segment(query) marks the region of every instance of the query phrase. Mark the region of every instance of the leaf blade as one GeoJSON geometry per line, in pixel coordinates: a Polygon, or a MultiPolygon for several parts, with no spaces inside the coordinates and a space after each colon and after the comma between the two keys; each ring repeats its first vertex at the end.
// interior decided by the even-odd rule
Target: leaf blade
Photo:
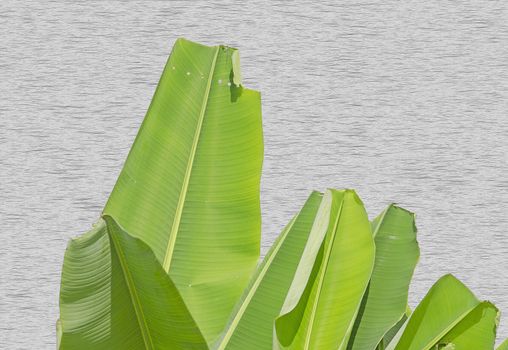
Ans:
{"type": "Polygon", "coordinates": [[[508,339],[507,339],[496,349],[499,350],[508,350],[508,339]]]}
{"type": "Polygon", "coordinates": [[[141,241],[132,237],[117,225],[111,217],[105,217],[88,233],[72,241],[69,245],[64,261],[60,302],[60,349],[110,349],[114,348],[131,349],[206,349],[206,343],[180,296],[178,291],[149,248],[141,241]]]}
{"type": "Polygon", "coordinates": [[[341,191],[329,190],[324,197],[306,248],[287,298],[280,315],[276,320],[274,345],[275,349],[344,349],[347,345],[350,333],[364,292],[371,274],[374,262],[374,245],[370,225],[363,204],[354,191],[348,190],[341,191]]]}
{"type": "Polygon", "coordinates": [[[374,267],[367,291],[363,298],[361,313],[358,315],[353,333],[348,349],[358,350],[374,348],[381,340],[387,331],[396,324],[406,312],[409,285],[419,257],[419,249],[416,237],[416,229],[413,213],[392,204],[373,221],[373,231],[376,247],[376,254],[374,267]]]}
{"type": "Polygon", "coordinates": [[[322,197],[320,193],[314,192],[309,197],[301,210],[281,234],[268,253],[253,278],[251,284],[226,330],[225,334],[215,348],[220,350],[229,349],[247,350],[272,349],[272,338],[273,320],[279,313],[290,285],[306,242],[322,197]]]}
{"type": "Polygon", "coordinates": [[[414,311],[406,323],[403,327],[403,332],[397,343],[390,343],[388,349],[403,350],[428,350],[450,331],[470,313],[470,312],[481,303],[464,284],[451,275],[445,275],[434,284],[422,301],[414,311]]]}
{"type": "Polygon", "coordinates": [[[481,350],[490,350],[494,348],[496,337],[497,322],[499,311],[491,302],[481,302],[460,322],[449,332],[445,336],[439,340],[439,345],[453,347],[454,350],[466,350],[470,349],[481,350]]]}
{"type": "Polygon", "coordinates": [[[111,215],[132,235],[146,242],[174,281],[210,344],[223,329],[231,311],[243,291],[259,258],[261,221],[260,215],[259,187],[263,154],[260,99],[259,93],[235,84],[234,71],[239,74],[237,51],[223,46],[209,47],[179,39],[175,45],[163,73],[152,102],[103,214],[111,215]]]}

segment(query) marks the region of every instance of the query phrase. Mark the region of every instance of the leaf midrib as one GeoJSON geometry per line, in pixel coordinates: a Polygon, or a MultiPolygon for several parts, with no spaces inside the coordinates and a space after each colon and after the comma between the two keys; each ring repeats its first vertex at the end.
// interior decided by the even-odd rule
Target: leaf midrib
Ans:
{"type": "Polygon", "coordinates": [[[171,229],[169,235],[168,243],[163,263],[164,270],[168,273],[170,269],[180,223],[189,183],[197,147],[201,132],[204,118],[208,102],[212,82],[220,47],[217,45],[209,74],[206,89],[203,98],[197,127],[194,136],[192,145],[180,194],[171,229]]]}
{"type": "MultiPolygon", "coordinates": [[[[313,324],[315,319],[318,301],[319,301],[323,283],[329,263],[331,253],[337,233],[338,225],[340,219],[345,198],[345,193],[342,199],[334,226],[333,231],[333,236],[330,241],[330,245],[326,253],[323,274],[322,272],[321,277],[318,282],[318,288],[317,295],[314,301],[310,317],[310,321],[306,336],[306,340],[305,342],[304,349],[309,349],[310,341],[311,336],[313,328],[313,324]]],[[[326,234],[323,241],[326,242],[326,234]]]]}

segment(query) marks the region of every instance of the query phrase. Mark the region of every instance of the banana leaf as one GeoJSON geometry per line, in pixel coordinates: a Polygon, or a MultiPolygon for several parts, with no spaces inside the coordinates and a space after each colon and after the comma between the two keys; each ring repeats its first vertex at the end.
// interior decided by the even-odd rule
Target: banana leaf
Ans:
{"type": "Polygon", "coordinates": [[[497,324],[498,311],[490,302],[481,302],[472,294],[470,290],[452,275],[445,275],[439,280],[434,285],[406,322],[397,335],[388,346],[386,350],[418,350],[441,349],[468,350],[472,349],[479,350],[493,349],[497,324]]]}
{"type": "Polygon", "coordinates": [[[274,349],[299,349],[342,350],[346,348],[362,298],[370,278],[374,263],[375,247],[370,224],[362,202],[353,190],[328,190],[325,194],[318,212],[311,233],[280,315],[275,321],[274,349]]]}
{"type": "Polygon", "coordinates": [[[250,284],[235,311],[223,336],[215,347],[219,350],[257,350],[272,350],[273,321],[279,313],[290,286],[315,218],[322,196],[319,192],[313,192],[310,196],[301,210],[283,231],[271,248],[254,275],[250,284]]]}
{"type": "Polygon", "coordinates": [[[146,242],[174,282],[208,342],[212,342],[223,329],[232,310],[246,286],[259,258],[261,221],[259,190],[263,152],[260,93],[241,87],[238,53],[236,49],[222,46],[210,47],[179,39],[175,44],[145,118],[103,213],[111,216],[132,235],[146,242]]]}
{"type": "Polygon", "coordinates": [[[407,307],[409,285],[419,257],[419,249],[416,237],[416,228],[414,218],[414,214],[393,204],[386,208],[372,223],[373,233],[376,246],[376,253],[374,269],[358,315],[348,348],[354,350],[374,349],[381,341],[383,337],[405,314],[407,307]]]}
{"type": "Polygon", "coordinates": [[[174,284],[161,266],[148,246],[138,239],[132,237],[126,232],[109,216],[104,216],[91,231],[71,241],[65,254],[60,295],[60,319],[57,324],[59,350],[103,350],[120,349],[125,350],[154,349],[207,349],[206,342],[194,321],[174,284]]]}
{"type": "Polygon", "coordinates": [[[508,339],[507,339],[496,349],[499,350],[508,350],[508,339]]]}
{"type": "Polygon", "coordinates": [[[481,302],[477,307],[470,312],[467,316],[439,341],[437,346],[448,347],[457,350],[466,350],[470,349],[481,350],[490,350],[494,348],[496,336],[497,320],[499,315],[499,311],[491,302],[481,302]]]}
{"type": "Polygon", "coordinates": [[[382,340],[380,342],[376,348],[376,350],[385,350],[388,345],[397,334],[403,326],[407,320],[411,313],[411,311],[408,306],[406,310],[406,312],[396,324],[384,335],[382,340]]]}

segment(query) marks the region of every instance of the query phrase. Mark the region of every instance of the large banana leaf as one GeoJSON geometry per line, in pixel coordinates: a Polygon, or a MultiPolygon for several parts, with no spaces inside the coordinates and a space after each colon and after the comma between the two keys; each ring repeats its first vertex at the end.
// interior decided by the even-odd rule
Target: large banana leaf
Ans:
{"type": "Polygon", "coordinates": [[[374,267],[368,288],[363,298],[362,305],[354,327],[348,348],[355,350],[374,349],[380,342],[385,334],[402,318],[406,311],[408,299],[408,288],[419,257],[419,249],[416,237],[416,229],[413,213],[394,205],[391,205],[373,221],[372,225],[376,248],[376,254],[374,267]]]}
{"type": "Polygon", "coordinates": [[[451,275],[447,275],[438,280],[415,310],[397,335],[388,346],[386,350],[427,350],[431,349],[478,350],[489,350],[494,348],[497,310],[493,305],[487,302],[480,302],[467,287],[451,275]]]}
{"type": "Polygon", "coordinates": [[[147,243],[177,286],[206,339],[211,342],[223,329],[232,310],[246,286],[259,258],[260,236],[260,213],[259,186],[263,152],[260,95],[241,86],[238,53],[235,49],[222,46],[208,47],[180,39],[175,44],[145,118],[103,213],[113,216],[130,234],[147,243]]]}
{"type": "Polygon", "coordinates": [[[254,275],[250,284],[235,311],[223,336],[215,347],[219,350],[229,349],[242,350],[272,350],[273,321],[279,313],[290,286],[307,240],[319,206],[322,198],[322,193],[313,192],[297,216],[287,226],[273,245],[254,275]]]}
{"type": "Polygon", "coordinates": [[[281,311],[281,315],[275,320],[275,331],[274,348],[279,349],[299,349],[342,350],[346,348],[362,298],[368,283],[374,263],[375,248],[370,225],[363,204],[354,191],[350,190],[337,191],[329,189],[324,196],[307,244],[288,295],[281,311]]]}
{"type": "Polygon", "coordinates": [[[138,239],[132,237],[116,224],[112,218],[107,216],[98,222],[91,231],[71,241],[65,254],[60,295],[60,319],[57,324],[59,349],[66,350],[103,350],[120,349],[124,350],[189,349],[206,349],[206,343],[185,305],[174,284],[159,263],[148,246],[138,239]]]}

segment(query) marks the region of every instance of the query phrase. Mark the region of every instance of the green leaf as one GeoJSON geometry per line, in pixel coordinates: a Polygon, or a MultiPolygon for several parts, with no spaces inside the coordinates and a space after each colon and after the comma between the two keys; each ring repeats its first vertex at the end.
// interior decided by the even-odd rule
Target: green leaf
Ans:
{"type": "Polygon", "coordinates": [[[185,305],[174,284],[159,263],[148,246],[138,239],[132,237],[115,223],[111,217],[106,216],[100,220],[91,231],[71,241],[65,254],[60,295],[60,319],[57,323],[59,349],[66,350],[103,350],[120,349],[125,350],[154,349],[206,349],[206,343],[185,305]]]}
{"type": "Polygon", "coordinates": [[[300,349],[341,350],[346,348],[352,328],[373,268],[375,248],[370,225],[363,204],[353,190],[329,190],[325,194],[294,279],[280,315],[275,322],[275,330],[274,349],[300,349]]]}
{"type": "Polygon", "coordinates": [[[219,350],[264,350],[271,350],[273,342],[273,321],[279,313],[290,286],[313,224],[319,206],[322,198],[322,193],[313,192],[297,216],[291,221],[278,238],[258,268],[235,311],[223,336],[215,347],[219,350]]]}
{"type": "Polygon", "coordinates": [[[103,212],[112,216],[131,234],[147,243],[173,280],[206,338],[210,342],[216,338],[224,327],[231,312],[246,286],[259,258],[261,220],[259,190],[263,150],[260,96],[258,92],[243,88],[239,81],[238,55],[235,49],[222,46],[208,47],[179,38],[173,49],[145,118],[114,189],[103,212]]]}
{"type": "Polygon", "coordinates": [[[395,337],[402,327],[403,327],[411,313],[409,307],[407,307],[406,312],[396,324],[391,328],[386,333],[383,337],[383,338],[378,345],[376,349],[377,350],[384,350],[388,345],[395,337]]]}
{"type": "Polygon", "coordinates": [[[62,329],[61,321],[59,318],[56,323],[56,331],[57,341],[56,348],[59,349],[60,349],[60,347],[62,335],[63,330],[62,329]]]}
{"type": "Polygon", "coordinates": [[[449,346],[456,350],[493,350],[495,343],[497,322],[499,311],[491,302],[482,302],[474,309],[459,323],[447,334],[439,341],[438,346],[449,346]]]}
{"type": "Polygon", "coordinates": [[[508,339],[507,339],[496,349],[499,350],[508,350],[508,339]]]}
{"type": "MultiPolygon", "coordinates": [[[[487,314],[485,319],[476,317],[472,318],[468,315],[478,316],[478,311],[473,311],[482,304],[471,291],[452,275],[446,275],[436,282],[402,328],[400,334],[388,345],[387,350],[428,350],[434,347],[448,346],[445,336],[451,335],[452,339],[464,332],[469,339],[469,334],[475,334],[471,328],[471,333],[462,331],[464,324],[469,329],[477,323],[482,322],[476,327],[484,327],[483,322],[491,322],[487,314]]],[[[477,349],[483,349],[489,337],[481,339],[481,345],[477,349]]]]}
{"type": "Polygon", "coordinates": [[[379,344],[386,332],[396,324],[404,314],[407,306],[409,285],[419,257],[419,249],[416,237],[416,229],[413,213],[392,204],[375,219],[372,226],[376,247],[376,254],[373,272],[358,315],[348,348],[355,350],[374,349],[379,344]]]}

